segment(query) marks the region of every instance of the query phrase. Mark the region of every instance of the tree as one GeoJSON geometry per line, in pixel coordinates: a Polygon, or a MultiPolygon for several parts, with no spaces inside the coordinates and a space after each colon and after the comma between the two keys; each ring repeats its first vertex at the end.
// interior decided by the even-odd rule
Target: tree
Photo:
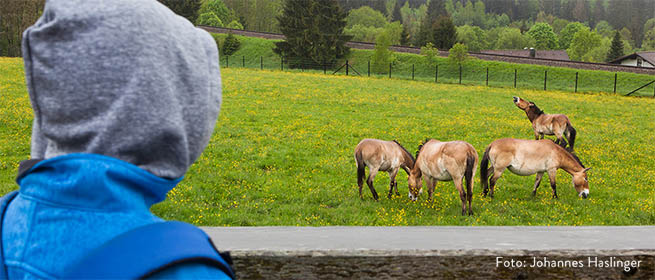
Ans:
{"type": "Polygon", "coordinates": [[[384,15],[380,12],[373,9],[368,6],[363,6],[360,8],[351,10],[346,18],[347,23],[346,27],[349,28],[353,27],[355,25],[360,25],[370,27],[376,27],[380,28],[386,25],[387,21],[384,15]]]}
{"type": "Polygon", "coordinates": [[[201,0],[157,0],[166,6],[170,9],[175,13],[183,17],[184,17],[192,23],[196,22],[199,12],[201,5],[201,0]]]}
{"type": "Polygon", "coordinates": [[[372,67],[374,72],[381,73],[385,73],[390,65],[394,60],[393,52],[389,48],[391,44],[391,38],[387,32],[381,33],[376,40],[374,52],[372,58],[372,67]]]}
{"type": "Polygon", "coordinates": [[[217,27],[222,27],[224,26],[221,20],[212,12],[206,12],[200,15],[199,15],[196,21],[196,25],[203,25],[217,27]]]}
{"type": "Polygon", "coordinates": [[[612,36],[615,30],[614,29],[607,21],[603,20],[601,20],[595,25],[594,32],[595,32],[604,37],[608,37],[612,36]]]}
{"type": "Polygon", "coordinates": [[[521,33],[519,29],[515,28],[505,28],[498,34],[498,39],[495,46],[495,49],[523,49],[534,45],[534,40],[530,37],[521,33]]]}
{"type": "Polygon", "coordinates": [[[622,40],[618,31],[616,31],[613,40],[612,40],[609,52],[607,53],[606,62],[609,62],[614,60],[624,55],[624,46],[622,40]]]}
{"type": "Polygon", "coordinates": [[[275,43],[274,52],[288,59],[291,67],[296,67],[301,65],[298,59],[311,60],[314,65],[333,65],[337,59],[342,58],[349,53],[349,48],[344,45],[353,37],[343,34],[346,23],[346,15],[335,0],[285,0],[283,12],[278,18],[280,28],[285,37],[284,41],[275,43]]]}
{"type": "Polygon", "coordinates": [[[256,31],[280,33],[279,26],[276,17],[280,15],[282,11],[282,0],[222,0],[229,9],[233,10],[238,17],[238,21],[247,29],[256,31]]]}
{"type": "Polygon", "coordinates": [[[199,11],[199,14],[202,15],[208,13],[212,13],[218,17],[222,23],[229,23],[234,20],[238,20],[233,11],[228,8],[223,2],[222,0],[207,0],[201,4],[199,11]]]}
{"type": "Polygon", "coordinates": [[[231,55],[237,51],[239,49],[240,45],[240,41],[231,33],[229,33],[224,42],[221,50],[223,54],[227,56],[231,55]]]}
{"type": "Polygon", "coordinates": [[[16,57],[21,56],[21,44],[22,34],[25,29],[35,23],[36,21],[42,14],[45,0],[4,0],[0,6],[0,56],[16,57]]]}
{"type": "Polygon", "coordinates": [[[233,20],[233,21],[229,23],[226,27],[228,28],[242,30],[244,29],[243,25],[238,21],[237,20],[233,20]]]}
{"type": "Polygon", "coordinates": [[[428,42],[425,46],[421,47],[421,49],[420,54],[425,56],[428,65],[434,64],[437,62],[437,58],[439,55],[439,50],[435,48],[433,44],[428,42]]]}
{"type": "Polygon", "coordinates": [[[400,0],[396,0],[393,10],[392,14],[391,21],[398,21],[402,23],[402,18],[401,9],[400,0]]]}
{"type": "Polygon", "coordinates": [[[568,24],[561,31],[559,35],[559,47],[562,49],[568,49],[570,45],[574,35],[580,30],[581,30],[587,27],[582,24],[578,22],[572,22],[568,24]]]}
{"type": "Polygon", "coordinates": [[[403,28],[400,39],[400,45],[405,46],[409,46],[411,41],[411,38],[409,33],[407,29],[407,27],[403,26],[403,28]]]}
{"type": "Polygon", "coordinates": [[[602,37],[594,32],[591,31],[587,28],[578,31],[575,35],[567,52],[571,60],[583,61],[583,56],[601,44],[602,37]]]}
{"type": "Polygon", "coordinates": [[[417,33],[415,45],[420,46],[424,46],[428,42],[432,41],[434,23],[441,17],[448,17],[448,14],[445,8],[444,0],[431,0],[427,7],[426,13],[421,22],[418,34],[417,33]]]}
{"type": "Polygon", "coordinates": [[[463,26],[457,27],[457,42],[461,43],[467,46],[467,49],[474,52],[478,52],[483,49],[487,49],[487,37],[484,31],[480,27],[476,26],[471,26],[465,25],[463,26]]]}
{"type": "Polygon", "coordinates": [[[557,43],[556,35],[555,35],[551,26],[546,23],[540,22],[541,23],[536,23],[532,26],[527,34],[535,40],[535,48],[545,50],[556,49],[558,44],[557,43]]]}
{"type": "Polygon", "coordinates": [[[452,21],[450,17],[446,16],[442,16],[438,19],[437,19],[433,25],[432,32],[434,45],[439,49],[449,49],[456,43],[457,37],[457,32],[455,26],[452,21]]]}
{"type": "Polygon", "coordinates": [[[468,57],[468,51],[466,46],[460,43],[456,43],[449,51],[449,57],[448,55],[449,60],[458,64],[460,64],[465,61],[468,57]]]}

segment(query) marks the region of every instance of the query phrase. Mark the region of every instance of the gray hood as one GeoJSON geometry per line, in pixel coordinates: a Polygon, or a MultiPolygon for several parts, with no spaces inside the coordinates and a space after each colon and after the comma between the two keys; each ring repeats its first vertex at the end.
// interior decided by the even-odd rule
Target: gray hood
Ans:
{"type": "Polygon", "coordinates": [[[206,32],[196,28],[188,21],[154,0],[48,0],[41,18],[24,32],[22,48],[28,89],[34,114],[31,148],[31,157],[45,159],[72,153],[94,153],[113,157],[136,165],[160,177],[175,178],[182,176],[201,153],[211,137],[221,104],[221,85],[217,49],[214,39],[206,32]]]}

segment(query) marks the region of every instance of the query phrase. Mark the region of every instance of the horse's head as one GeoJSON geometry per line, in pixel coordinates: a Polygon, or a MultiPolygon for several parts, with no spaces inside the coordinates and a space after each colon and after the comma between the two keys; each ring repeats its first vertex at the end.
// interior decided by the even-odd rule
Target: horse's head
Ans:
{"type": "Polygon", "coordinates": [[[591,169],[591,166],[590,168],[586,168],[583,170],[579,172],[573,173],[573,184],[580,197],[584,198],[585,200],[589,195],[589,188],[587,175],[587,171],[591,169]]]}
{"type": "Polygon", "coordinates": [[[408,177],[408,186],[409,192],[408,196],[412,201],[416,201],[421,193],[422,193],[422,179],[421,175],[422,175],[420,171],[415,169],[412,169],[408,177]]]}
{"type": "Polygon", "coordinates": [[[513,100],[516,106],[520,109],[525,111],[526,110],[531,106],[534,106],[534,103],[520,98],[520,97],[515,96],[514,95],[513,100]]]}

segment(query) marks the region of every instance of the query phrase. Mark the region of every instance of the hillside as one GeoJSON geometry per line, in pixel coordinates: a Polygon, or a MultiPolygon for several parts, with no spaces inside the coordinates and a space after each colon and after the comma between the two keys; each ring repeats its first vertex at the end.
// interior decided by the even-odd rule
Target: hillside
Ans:
{"type": "MultiPolygon", "coordinates": [[[[462,64],[462,83],[470,85],[486,85],[487,72],[489,68],[489,86],[498,87],[513,88],[515,69],[517,74],[517,88],[544,90],[544,78],[547,74],[547,89],[574,92],[575,88],[576,71],[578,75],[578,92],[593,92],[614,93],[614,72],[587,70],[524,64],[514,64],[503,62],[471,59],[462,64]]],[[[275,40],[271,40],[235,35],[242,43],[240,49],[229,57],[221,56],[221,64],[225,67],[243,67],[244,63],[246,68],[261,68],[270,69],[281,69],[281,58],[272,51],[275,40]]],[[[434,64],[429,64],[424,56],[404,53],[395,53],[395,61],[392,66],[392,78],[405,79],[412,79],[412,65],[414,65],[414,79],[434,82],[436,69],[434,64]]],[[[617,76],[616,94],[626,94],[655,79],[652,75],[619,72],[617,76]]],[[[439,57],[435,59],[439,65],[438,74],[438,82],[449,83],[459,83],[459,66],[451,63],[447,58],[439,57]]],[[[352,53],[348,58],[350,64],[362,75],[368,76],[368,62],[374,51],[364,50],[352,49],[352,53]]],[[[631,94],[635,96],[653,96],[655,84],[631,94]]],[[[389,76],[386,67],[383,73],[371,73],[371,76],[384,78],[389,76]]],[[[224,40],[226,34],[212,34],[220,43],[224,40]]],[[[322,67],[318,67],[317,72],[323,72],[322,67]]],[[[337,69],[327,69],[330,74],[337,69]]],[[[307,69],[295,69],[295,71],[307,71],[307,69]]],[[[285,62],[284,69],[289,70],[285,62]]],[[[343,69],[338,73],[345,74],[343,69]]]]}

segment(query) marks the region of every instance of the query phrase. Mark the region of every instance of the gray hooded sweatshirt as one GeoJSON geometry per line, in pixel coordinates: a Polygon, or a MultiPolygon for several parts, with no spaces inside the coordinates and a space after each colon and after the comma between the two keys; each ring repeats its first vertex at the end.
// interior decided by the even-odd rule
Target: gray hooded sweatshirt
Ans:
{"type": "Polygon", "coordinates": [[[113,157],[133,164],[159,177],[168,178],[180,178],[201,153],[211,137],[221,103],[221,84],[216,43],[208,33],[195,27],[189,22],[154,0],[48,0],[43,15],[34,26],[25,31],[22,46],[27,84],[34,114],[31,148],[31,158],[46,159],[72,153],[94,153],[113,157]]]}

